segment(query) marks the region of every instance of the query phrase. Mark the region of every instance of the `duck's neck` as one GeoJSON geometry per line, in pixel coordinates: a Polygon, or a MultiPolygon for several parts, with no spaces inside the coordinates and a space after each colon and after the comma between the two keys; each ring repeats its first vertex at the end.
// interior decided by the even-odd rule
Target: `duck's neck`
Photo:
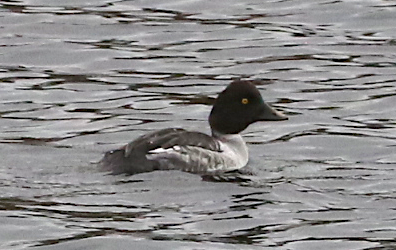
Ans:
{"type": "Polygon", "coordinates": [[[222,151],[228,153],[226,154],[233,158],[238,163],[235,165],[246,165],[248,161],[248,149],[246,144],[243,138],[240,134],[222,134],[215,131],[212,131],[212,135],[220,141],[222,145],[221,146],[222,151]]]}

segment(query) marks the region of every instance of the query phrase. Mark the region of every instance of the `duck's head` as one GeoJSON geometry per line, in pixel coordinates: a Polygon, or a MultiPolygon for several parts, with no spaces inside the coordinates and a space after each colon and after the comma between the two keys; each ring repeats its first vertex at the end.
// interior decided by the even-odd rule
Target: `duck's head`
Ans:
{"type": "Polygon", "coordinates": [[[225,90],[221,92],[216,100],[209,117],[209,121],[212,132],[223,134],[235,134],[239,133],[245,129],[251,124],[258,121],[274,121],[287,120],[288,118],[284,115],[269,106],[263,99],[260,93],[252,81],[237,80],[230,83],[225,90]]]}

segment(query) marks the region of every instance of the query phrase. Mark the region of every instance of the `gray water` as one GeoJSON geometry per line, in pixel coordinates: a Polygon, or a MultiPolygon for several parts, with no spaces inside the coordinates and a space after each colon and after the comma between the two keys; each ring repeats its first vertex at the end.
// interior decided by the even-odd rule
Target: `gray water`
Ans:
{"type": "Polygon", "coordinates": [[[190,0],[134,1],[94,0],[79,1],[39,0],[2,0],[0,4],[0,223],[0,249],[8,249],[274,249],[346,249],[396,249],[396,5],[394,1],[379,0],[335,1],[190,0]],[[259,88],[265,100],[289,116],[289,121],[251,125],[244,133],[250,152],[250,167],[256,174],[243,177],[241,181],[203,180],[200,176],[176,171],[161,171],[129,176],[112,176],[98,171],[94,164],[105,151],[119,147],[140,135],[161,128],[177,126],[209,133],[207,117],[215,97],[234,78],[265,80],[259,88]]]}

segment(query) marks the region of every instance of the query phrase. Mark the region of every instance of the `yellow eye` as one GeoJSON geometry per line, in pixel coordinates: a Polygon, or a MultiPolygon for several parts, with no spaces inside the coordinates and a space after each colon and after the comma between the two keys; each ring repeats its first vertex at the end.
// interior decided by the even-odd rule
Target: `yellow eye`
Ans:
{"type": "Polygon", "coordinates": [[[247,98],[243,98],[241,101],[242,104],[248,104],[249,102],[249,100],[247,98]]]}

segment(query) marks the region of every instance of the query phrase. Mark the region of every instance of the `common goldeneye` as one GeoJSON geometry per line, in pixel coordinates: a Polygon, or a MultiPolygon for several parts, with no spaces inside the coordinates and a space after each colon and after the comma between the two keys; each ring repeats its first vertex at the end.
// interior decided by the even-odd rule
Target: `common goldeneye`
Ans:
{"type": "Polygon", "coordinates": [[[240,169],[248,163],[248,149],[242,137],[239,133],[245,129],[251,124],[258,121],[275,121],[288,119],[287,117],[273,109],[265,103],[259,91],[251,81],[236,80],[229,84],[225,90],[220,93],[210,113],[209,120],[212,136],[199,132],[193,132],[178,128],[167,128],[144,135],[119,149],[107,152],[99,163],[100,169],[117,174],[123,173],[133,174],[158,170],[178,170],[195,173],[204,174],[219,173],[240,169]]]}

